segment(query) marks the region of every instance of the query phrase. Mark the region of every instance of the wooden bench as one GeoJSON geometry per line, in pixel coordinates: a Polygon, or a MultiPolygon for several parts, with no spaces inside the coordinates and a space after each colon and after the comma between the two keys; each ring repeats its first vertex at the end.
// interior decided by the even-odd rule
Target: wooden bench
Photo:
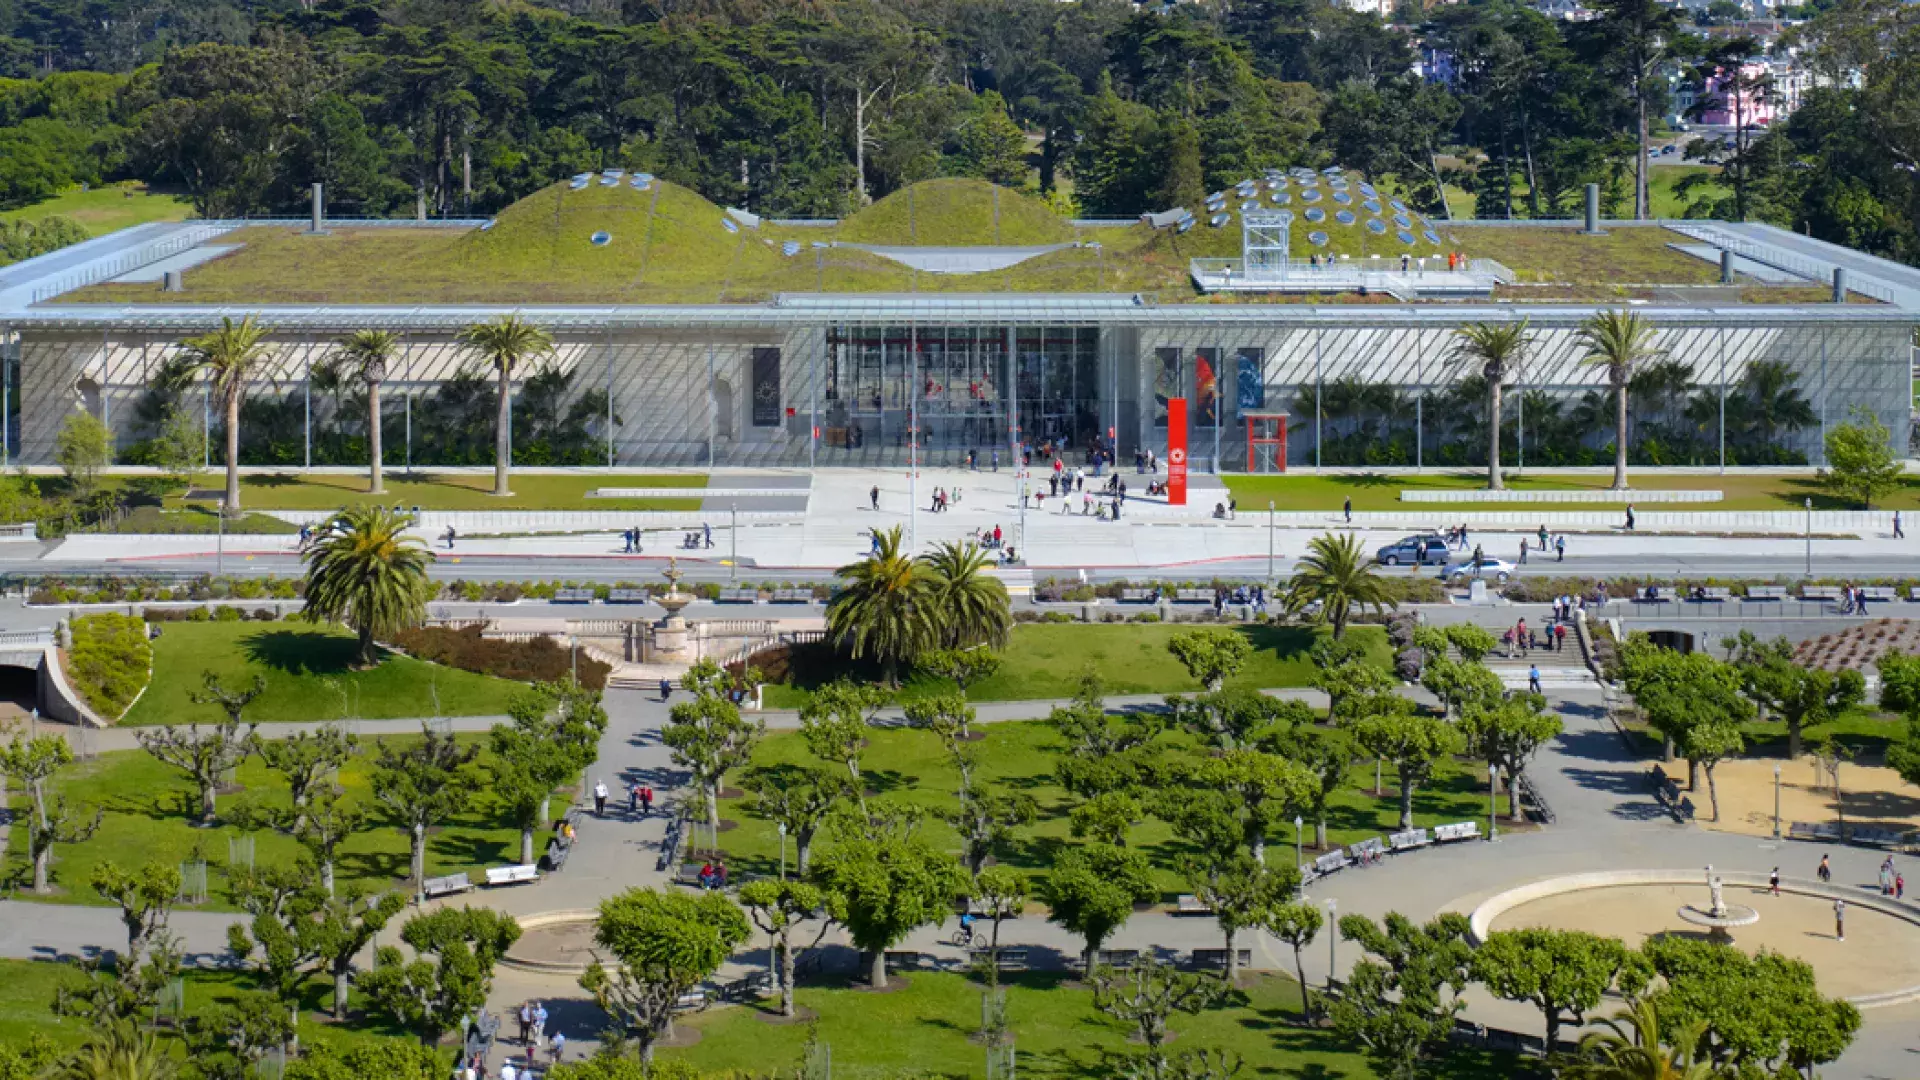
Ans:
{"type": "Polygon", "coordinates": [[[1813,600],[1833,602],[1840,600],[1840,589],[1835,586],[1804,586],[1801,591],[1801,599],[1806,600],[1813,600]]]}
{"type": "Polygon", "coordinates": [[[607,602],[611,604],[643,604],[650,602],[650,595],[647,589],[631,588],[614,588],[609,591],[607,602]]]}
{"type": "Polygon", "coordinates": [[[1856,826],[1849,829],[1849,840],[1853,843],[1879,847],[1892,847],[1903,843],[1903,836],[1895,831],[1878,827],[1856,826]]]}
{"type": "Polygon", "coordinates": [[[1896,588],[1889,586],[1866,586],[1860,591],[1867,602],[1894,602],[1898,600],[1896,588]]]}
{"type": "Polygon", "coordinates": [[[1180,894],[1177,899],[1176,913],[1182,915],[1206,915],[1211,914],[1211,909],[1194,894],[1180,894]]]}
{"type": "Polygon", "coordinates": [[[1120,601],[1127,603],[1153,603],[1157,598],[1157,591],[1153,589],[1133,588],[1124,588],[1121,592],[1120,601]]]}
{"type": "Polygon", "coordinates": [[[1436,842],[1443,843],[1477,839],[1479,835],[1476,820],[1459,823],[1436,826],[1432,831],[1436,842]]]}
{"type": "MultiPolygon", "coordinates": [[[[1226,970],[1228,959],[1228,952],[1225,948],[1193,949],[1189,959],[1190,966],[1203,970],[1226,970]]],[[[1242,968],[1251,967],[1251,949],[1238,949],[1238,963],[1242,968]]]]}
{"type": "MultiPolygon", "coordinates": [[[[1021,947],[1003,947],[998,952],[996,968],[1001,971],[1024,971],[1029,969],[1029,958],[1028,949],[1021,947]]],[[[983,948],[969,949],[970,962],[977,963],[986,959],[993,950],[983,948]]]]}
{"type": "Polygon", "coordinates": [[[456,874],[425,879],[422,884],[422,897],[429,899],[470,891],[474,886],[465,872],[456,874]]]}
{"type": "Polygon", "coordinates": [[[757,589],[735,588],[724,588],[719,591],[717,602],[724,603],[740,603],[751,604],[758,602],[758,593],[757,589]]]}
{"type": "Polygon", "coordinates": [[[1315,859],[1312,865],[1316,876],[1325,876],[1352,864],[1344,850],[1334,850],[1315,859]]]}
{"type": "Polygon", "coordinates": [[[554,591],[552,599],[552,603],[579,604],[590,604],[594,599],[594,593],[593,589],[575,588],[561,588],[554,591]]]}
{"type": "Polygon", "coordinates": [[[1197,588],[1180,588],[1175,591],[1174,601],[1178,603],[1202,603],[1211,604],[1214,600],[1214,594],[1211,589],[1197,588]]]}
{"type": "Polygon", "coordinates": [[[1788,587],[1779,585],[1757,585],[1746,588],[1745,597],[1750,600],[1772,600],[1776,601],[1786,599],[1788,595],[1788,587]]]}
{"type": "Polygon", "coordinates": [[[933,966],[931,957],[917,951],[886,951],[884,955],[884,962],[887,970],[916,969],[933,966]]]}
{"type": "Polygon", "coordinates": [[[489,887],[513,884],[536,882],[540,879],[537,864],[519,864],[500,867],[494,867],[486,869],[486,883],[489,887]]]}
{"type": "Polygon", "coordinates": [[[1428,830],[1423,827],[1390,834],[1388,838],[1389,847],[1395,852],[1399,852],[1429,846],[1433,842],[1428,830]]]}

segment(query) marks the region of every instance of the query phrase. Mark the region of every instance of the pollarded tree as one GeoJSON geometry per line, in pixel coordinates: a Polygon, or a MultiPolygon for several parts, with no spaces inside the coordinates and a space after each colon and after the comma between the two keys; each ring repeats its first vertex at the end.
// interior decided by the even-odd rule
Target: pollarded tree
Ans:
{"type": "Polygon", "coordinates": [[[595,940],[617,962],[611,969],[596,960],[580,979],[580,985],[594,995],[596,1002],[638,1046],[642,1062],[652,1062],[656,1042],[671,1033],[672,1017],[680,997],[711,976],[749,935],[749,924],[739,908],[722,892],[689,893],[635,888],[601,901],[595,940]]]}
{"type": "Polygon", "coordinates": [[[1539,748],[1558,736],[1563,729],[1562,721],[1544,708],[1544,701],[1538,694],[1518,695],[1492,704],[1477,704],[1463,712],[1460,729],[1479,758],[1491,765],[1497,765],[1506,778],[1512,821],[1523,821],[1519,781],[1528,763],[1539,748]]]}
{"type": "Polygon", "coordinates": [[[1375,571],[1371,557],[1363,550],[1357,534],[1324,534],[1309,541],[1307,553],[1300,559],[1286,587],[1284,609],[1294,615],[1312,608],[1315,623],[1331,624],[1335,641],[1342,639],[1348,623],[1357,611],[1395,609],[1399,606],[1385,579],[1375,571]]]}
{"type": "Polygon", "coordinates": [[[970,898],[991,924],[988,948],[992,971],[996,974],[1001,923],[1022,913],[1028,897],[1028,877],[1007,866],[995,866],[984,869],[974,876],[970,898]]]}
{"type": "Polygon", "coordinates": [[[421,739],[398,750],[388,742],[380,743],[371,787],[375,798],[387,807],[397,825],[407,832],[410,844],[410,876],[416,895],[424,888],[426,832],[463,809],[479,785],[469,767],[479,753],[478,746],[462,748],[451,733],[436,733],[423,724],[421,739]]]}
{"type": "Polygon", "coordinates": [[[399,345],[398,335],[387,330],[365,329],[353,333],[345,339],[328,363],[337,373],[359,379],[365,387],[367,395],[367,419],[369,446],[369,494],[384,494],[383,477],[382,418],[380,391],[387,376],[388,366],[399,345]]]}
{"type": "Polygon", "coordinates": [[[1319,907],[1307,900],[1301,899],[1274,905],[1266,911],[1261,924],[1266,931],[1291,947],[1296,964],[1296,971],[1302,999],[1302,1023],[1312,1023],[1312,995],[1309,990],[1304,970],[1303,953],[1305,948],[1315,940],[1324,924],[1324,917],[1319,907]]]}
{"type": "Polygon", "coordinates": [[[1317,645],[1310,655],[1316,667],[1309,674],[1309,685],[1327,694],[1329,699],[1327,720],[1337,723],[1350,719],[1356,706],[1377,695],[1393,692],[1395,684],[1392,675],[1385,669],[1367,659],[1363,650],[1352,647],[1353,643],[1342,643],[1338,646],[1324,649],[1317,645]]]}
{"type": "Polygon", "coordinates": [[[502,315],[490,321],[468,326],[457,336],[461,344],[481,357],[486,364],[494,369],[497,381],[497,401],[495,447],[495,496],[510,497],[512,381],[517,368],[539,357],[551,354],[554,348],[551,336],[545,329],[530,322],[516,312],[502,315]]]}
{"type": "Polygon", "coordinates": [[[1084,939],[1083,961],[1086,972],[1096,971],[1100,947],[1110,935],[1128,920],[1135,904],[1147,902],[1156,895],[1151,870],[1142,852],[1102,844],[1090,844],[1067,849],[1058,857],[1051,871],[1040,880],[1039,896],[1051,909],[1050,920],[1084,939]]]}
{"type": "Polygon", "coordinates": [[[1197,629],[1174,634],[1167,642],[1167,650],[1183,664],[1191,677],[1210,692],[1218,692],[1227,680],[1241,669],[1251,652],[1251,647],[1245,636],[1232,630],[1210,629],[1197,629]]]}
{"type": "Polygon", "coordinates": [[[421,624],[431,590],[426,570],[435,557],[417,537],[406,535],[413,519],[403,511],[374,504],[344,509],[330,519],[301,553],[306,565],[304,618],[311,622],[343,622],[358,635],[356,665],[367,668],[377,663],[375,640],[421,624]]]}
{"type": "Polygon", "coordinates": [[[868,725],[887,700],[887,695],[876,687],[841,679],[819,688],[800,712],[802,741],[817,759],[845,767],[858,795],[861,782],[861,760],[868,734],[868,725]]]}
{"type": "Polygon", "coordinates": [[[100,825],[104,813],[96,808],[90,823],[69,808],[64,798],[48,796],[47,781],[56,771],[73,761],[72,749],[64,738],[55,734],[32,737],[16,732],[5,747],[0,749],[0,773],[15,790],[24,792],[30,802],[25,827],[32,870],[32,890],[42,895],[50,891],[49,870],[53,845],[78,843],[89,839],[100,825]]]}
{"type": "Polygon", "coordinates": [[[1768,951],[1753,955],[1709,941],[1672,936],[1656,936],[1645,941],[1639,950],[1666,985],[1654,997],[1664,1021],[1703,1025],[1700,1055],[1727,1072],[1771,1071],[1784,1064],[1803,1075],[1812,1075],[1816,1066],[1839,1058],[1861,1026],[1860,1011],[1850,1002],[1821,995],[1812,967],[1804,960],[1768,951]]]}
{"type": "Polygon", "coordinates": [[[754,744],[764,732],[764,722],[744,720],[737,706],[720,693],[704,688],[691,701],[673,704],[660,736],[670,750],[674,762],[689,771],[690,779],[704,800],[708,826],[717,832],[719,825],[719,790],[725,773],[748,762],[754,744]]]}
{"type": "Polygon", "coordinates": [[[976,716],[975,710],[967,704],[964,696],[956,694],[941,694],[906,702],[903,707],[904,716],[910,725],[935,735],[950,755],[958,756],[971,735],[971,726],[976,716]]]}
{"type": "Polygon", "coordinates": [[[1175,724],[1192,731],[1223,751],[1248,748],[1258,742],[1266,733],[1313,721],[1313,709],[1302,701],[1270,697],[1255,690],[1242,687],[1195,695],[1191,698],[1170,694],[1165,701],[1175,724]]]}
{"type": "Polygon", "coordinates": [[[297,898],[295,907],[304,917],[299,929],[309,949],[333,980],[332,1013],[335,1020],[346,1020],[350,982],[354,974],[355,960],[405,906],[406,897],[398,891],[369,895],[358,885],[350,885],[337,895],[329,888],[297,898]]]}
{"type": "Polygon", "coordinates": [[[800,957],[818,946],[834,923],[823,893],[814,885],[801,881],[760,879],[746,883],[739,889],[739,900],[756,927],[768,936],[773,957],[772,975],[781,997],[781,1016],[795,1017],[794,997],[795,969],[800,957]],[[818,931],[811,942],[796,947],[794,936],[801,923],[818,920],[818,931]]]}
{"type": "Polygon", "coordinates": [[[1228,985],[1235,985],[1240,971],[1237,946],[1238,935],[1242,930],[1263,925],[1273,910],[1291,899],[1299,883],[1299,874],[1291,868],[1274,869],[1255,858],[1236,852],[1232,857],[1222,860],[1202,858],[1188,860],[1185,869],[1188,883],[1195,896],[1212,911],[1224,937],[1227,956],[1224,977],[1228,985]]]}
{"type": "Polygon", "coordinates": [[[1693,724],[1688,730],[1680,748],[1691,763],[1696,764],[1705,772],[1709,795],[1712,820],[1717,823],[1720,819],[1717,795],[1716,768],[1721,761],[1739,754],[1745,747],[1744,736],[1736,723],[1719,720],[1712,720],[1693,724]]]}
{"type": "Polygon", "coordinates": [[[1194,787],[1224,794],[1233,815],[1240,840],[1253,860],[1264,865],[1266,836],[1290,814],[1310,804],[1318,779],[1306,768],[1279,755],[1244,749],[1229,751],[1201,760],[1189,776],[1194,787]]]}
{"type": "Polygon", "coordinates": [[[1637,370],[1665,355],[1665,351],[1655,345],[1656,330],[1652,322],[1633,310],[1607,309],[1596,312],[1581,323],[1577,333],[1577,342],[1584,350],[1581,362],[1603,369],[1613,393],[1615,405],[1615,457],[1612,490],[1626,490],[1627,484],[1629,386],[1637,370]]]}
{"type": "Polygon", "coordinates": [[[465,1017],[483,1008],[489,994],[494,966],[520,936],[522,930],[513,916],[487,908],[447,907],[414,916],[401,929],[400,938],[415,954],[411,961],[397,946],[385,945],[376,949],[374,967],[356,980],[364,994],[399,1025],[416,1031],[423,1045],[432,1046],[465,1017]]]}
{"type": "Polygon", "coordinates": [[[492,793],[503,803],[507,819],[520,833],[520,864],[534,863],[534,836],[545,818],[551,793],[561,783],[580,774],[573,759],[564,746],[551,740],[534,736],[514,726],[496,723],[490,732],[492,755],[487,765],[492,793]]]}
{"type": "Polygon", "coordinates": [[[931,674],[954,681],[962,698],[966,697],[969,686],[991,677],[1002,668],[1003,660],[1000,654],[984,647],[933,650],[922,654],[918,662],[921,669],[931,674]]]}
{"type": "Polygon", "coordinates": [[[1518,376],[1523,368],[1526,353],[1534,341],[1529,334],[1527,320],[1522,319],[1514,322],[1465,324],[1454,331],[1457,339],[1449,355],[1450,365],[1482,377],[1487,389],[1486,421],[1489,434],[1488,457],[1488,486],[1494,490],[1504,490],[1504,480],[1500,468],[1500,444],[1503,388],[1506,382],[1518,376]]]}
{"type": "Polygon", "coordinates": [[[151,862],[134,871],[129,871],[110,861],[95,865],[90,882],[96,893],[117,905],[127,936],[127,951],[115,964],[123,979],[131,977],[146,955],[148,948],[165,929],[168,917],[181,892],[181,875],[176,865],[151,862]]]}
{"type": "Polygon", "coordinates": [[[854,659],[870,657],[881,665],[887,685],[896,685],[899,667],[916,663],[924,652],[939,645],[945,620],[933,599],[935,587],[933,572],[926,563],[916,560],[902,551],[902,529],[896,527],[875,533],[876,549],[863,559],[835,570],[841,583],[829,601],[826,616],[829,638],[846,645],[854,659]]]}
{"type": "Polygon", "coordinates": [[[836,843],[816,857],[810,876],[829,898],[854,947],[860,950],[874,989],[886,987],[885,952],[920,926],[943,921],[955,899],[967,892],[968,878],[953,856],[937,850],[916,834],[912,814],[882,823],[849,815],[832,822],[836,843]]]}
{"type": "Polygon", "coordinates": [[[1171,1034],[1166,1023],[1177,1012],[1196,1014],[1218,1003],[1232,992],[1229,984],[1197,974],[1183,973],[1145,953],[1126,970],[1088,967],[1089,979],[1094,984],[1094,1004],[1098,1010],[1133,1027],[1135,1038],[1145,1046],[1142,1063],[1145,1071],[1131,1074],[1169,1080],[1174,1074],[1164,1045],[1171,1034]]]}
{"type": "Polygon", "coordinates": [[[1411,1080],[1423,1074],[1424,1062],[1452,1036],[1455,1016],[1464,1005],[1461,992],[1471,979],[1467,918],[1461,914],[1447,912],[1420,926],[1396,912],[1390,912],[1380,925],[1361,915],[1342,916],[1337,929],[1343,938],[1359,943],[1369,956],[1354,965],[1342,995],[1333,1001],[1330,1011],[1335,1030],[1348,1039],[1361,1043],[1377,1074],[1392,1080],[1411,1080]]]}
{"type": "Polygon", "coordinates": [[[204,674],[204,692],[189,696],[196,703],[220,702],[229,710],[229,719],[204,731],[196,722],[181,728],[170,725],[136,731],[137,742],[154,758],[185,773],[198,789],[202,826],[212,826],[216,817],[216,796],[223,777],[246,760],[257,749],[256,724],[243,725],[239,717],[246,704],[265,687],[259,678],[251,689],[236,692],[224,690],[213,671],[204,674]]]}
{"type": "Polygon", "coordinates": [[[1014,829],[1032,823],[1038,812],[1036,801],[1024,792],[996,792],[976,783],[962,790],[958,807],[945,817],[959,835],[962,846],[962,860],[970,877],[980,873],[988,857],[998,848],[1004,847],[1012,838],[1014,829]]]}
{"type": "Polygon", "coordinates": [[[1457,717],[1472,709],[1484,709],[1500,701],[1505,688],[1498,675],[1481,663],[1455,660],[1445,656],[1435,656],[1430,658],[1421,673],[1421,684],[1439,700],[1444,714],[1450,718],[1457,717]]]}
{"type": "Polygon", "coordinates": [[[270,361],[271,351],[265,340],[271,331],[257,322],[252,314],[236,324],[230,317],[223,317],[220,329],[183,341],[179,361],[168,366],[169,380],[177,390],[203,374],[220,403],[225,426],[226,486],[223,513],[234,516],[240,511],[239,466],[239,434],[241,405],[248,382],[270,361]]]}
{"type": "Polygon", "coordinates": [[[307,808],[320,786],[359,752],[359,737],[336,725],[328,724],[313,732],[299,731],[280,738],[258,740],[256,749],[263,762],[271,769],[281,774],[287,782],[293,816],[287,831],[297,834],[304,828],[307,808]]]}
{"type": "Polygon", "coordinates": [[[1360,755],[1351,737],[1345,730],[1297,727],[1278,742],[1278,750],[1283,756],[1305,769],[1312,777],[1313,783],[1306,791],[1301,813],[1314,821],[1316,831],[1315,848],[1325,851],[1328,847],[1327,811],[1332,795],[1346,784],[1348,775],[1360,755]]]}
{"type": "Polygon", "coordinates": [[[741,777],[741,786],[749,795],[748,812],[783,827],[795,843],[796,873],[804,877],[809,872],[814,838],[835,808],[851,796],[851,787],[847,780],[836,772],[825,768],[786,764],[752,768],[741,777]]]}
{"type": "Polygon", "coordinates": [[[1013,621],[1009,595],[1003,583],[988,574],[994,562],[983,550],[973,543],[943,542],[918,560],[926,569],[928,580],[928,599],[937,615],[939,643],[946,649],[1004,648],[1009,640],[1013,621]]]}
{"type": "Polygon", "coordinates": [[[1497,641],[1492,632],[1474,623],[1455,623],[1445,628],[1444,635],[1446,642],[1459,652],[1461,659],[1468,662],[1479,662],[1495,648],[1497,641]]]}
{"type": "Polygon", "coordinates": [[[1861,703],[1865,697],[1865,681],[1859,669],[1848,668],[1837,672],[1803,666],[1788,661],[1769,664],[1762,672],[1749,675],[1746,681],[1750,697],[1786,722],[1788,737],[1788,760],[1798,760],[1801,755],[1803,737],[1806,731],[1837,719],[1848,710],[1861,703]]]}
{"type": "Polygon", "coordinates": [[[320,868],[321,888],[330,896],[335,890],[336,853],[340,843],[360,830],[366,821],[367,811],[360,803],[346,801],[340,788],[326,787],[316,793],[306,807],[298,812],[288,811],[284,826],[307,851],[320,868]]]}
{"type": "Polygon", "coordinates": [[[1435,762],[1460,750],[1462,742],[1459,732],[1442,719],[1417,713],[1409,702],[1395,695],[1378,695],[1370,699],[1376,705],[1348,725],[1357,743],[1369,753],[1393,766],[1398,776],[1399,798],[1399,829],[1409,829],[1413,823],[1413,799],[1418,786],[1430,777],[1435,762]]]}
{"type": "Polygon", "coordinates": [[[1618,940],[1583,932],[1536,927],[1492,932],[1472,956],[1472,976],[1497,997],[1531,1004],[1542,1011],[1546,1027],[1546,1045],[1550,1054],[1558,1047],[1561,1027],[1570,1020],[1577,1028],[1585,1023],[1586,1014],[1598,1005],[1604,995],[1624,991],[1628,997],[1638,996],[1651,973],[1640,959],[1618,940]]]}

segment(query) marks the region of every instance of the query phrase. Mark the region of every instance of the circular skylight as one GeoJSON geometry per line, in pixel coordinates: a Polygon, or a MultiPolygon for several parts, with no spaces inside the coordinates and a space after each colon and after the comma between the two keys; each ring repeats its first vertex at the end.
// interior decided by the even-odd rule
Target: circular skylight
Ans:
{"type": "Polygon", "coordinates": [[[1307,238],[1310,244],[1317,247],[1323,247],[1327,246],[1329,239],[1326,233],[1319,231],[1313,231],[1308,234],[1307,238]]]}
{"type": "Polygon", "coordinates": [[[1373,198],[1369,198],[1362,203],[1366,209],[1371,213],[1378,214],[1382,213],[1382,207],[1378,200],[1373,198]]]}
{"type": "Polygon", "coordinates": [[[1317,207],[1310,207],[1305,212],[1305,216],[1308,221],[1316,223],[1324,222],[1326,218],[1326,214],[1324,210],[1317,207]]]}
{"type": "Polygon", "coordinates": [[[1271,201],[1277,205],[1286,205],[1290,204],[1292,198],[1290,193],[1285,191],[1276,191],[1270,194],[1271,201]]]}
{"type": "Polygon", "coordinates": [[[1413,246],[1416,242],[1416,238],[1413,233],[1402,229],[1396,233],[1396,237],[1403,245],[1413,246]]]}
{"type": "Polygon", "coordinates": [[[1427,241],[1432,244],[1437,245],[1441,244],[1441,239],[1433,230],[1426,230],[1422,234],[1427,241]]]}
{"type": "Polygon", "coordinates": [[[1345,191],[1336,190],[1330,197],[1337,203],[1344,205],[1350,205],[1353,201],[1351,195],[1345,191]]]}
{"type": "Polygon", "coordinates": [[[1303,189],[1301,193],[1302,200],[1308,202],[1317,202],[1321,197],[1319,190],[1315,188],[1309,187],[1303,189]]]}
{"type": "Polygon", "coordinates": [[[603,231],[599,231],[592,234],[590,238],[590,243],[595,246],[607,246],[611,241],[611,237],[610,233],[603,231]]]}
{"type": "Polygon", "coordinates": [[[1356,217],[1350,210],[1338,210],[1335,216],[1336,220],[1341,224],[1346,225],[1351,225],[1355,223],[1356,217]]]}
{"type": "Polygon", "coordinates": [[[1226,222],[1230,220],[1231,215],[1227,213],[1223,212],[1214,214],[1209,220],[1209,226],[1217,228],[1223,226],[1226,222]]]}
{"type": "Polygon", "coordinates": [[[1379,219],[1375,218],[1367,220],[1365,226],[1369,232],[1378,235],[1385,235],[1387,231],[1387,227],[1385,223],[1379,219]]]}
{"type": "Polygon", "coordinates": [[[1393,218],[1396,225],[1403,229],[1411,229],[1412,223],[1406,214],[1395,214],[1393,218]]]}

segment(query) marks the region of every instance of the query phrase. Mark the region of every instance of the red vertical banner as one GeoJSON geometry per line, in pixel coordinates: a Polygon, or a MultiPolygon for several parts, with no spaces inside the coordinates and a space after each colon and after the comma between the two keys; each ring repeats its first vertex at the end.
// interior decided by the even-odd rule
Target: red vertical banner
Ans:
{"type": "Polygon", "coordinates": [[[1168,445],[1167,460],[1169,505],[1182,506],[1187,504],[1188,442],[1188,401],[1181,396],[1167,400],[1167,419],[1168,445]]]}

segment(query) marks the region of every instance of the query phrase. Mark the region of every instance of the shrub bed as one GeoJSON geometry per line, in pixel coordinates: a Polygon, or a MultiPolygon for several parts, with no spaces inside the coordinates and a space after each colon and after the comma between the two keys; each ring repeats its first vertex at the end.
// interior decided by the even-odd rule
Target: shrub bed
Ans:
{"type": "Polygon", "coordinates": [[[1549,603],[1561,596],[1584,597],[1591,601],[1597,598],[1599,588],[1604,584],[1608,597],[1629,597],[1651,585],[1659,585],[1662,591],[1682,596],[1695,587],[1723,587],[1736,597],[1744,596],[1751,587],[1759,585],[1784,585],[1796,588],[1807,585],[1893,586],[1904,596],[1909,588],[1920,584],[1914,578],[1902,577],[1805,579],[1795,575],[1772,579],[1703,577],[1678,579],[1658,576],[1593,578],[1571,577],[1515,577],[1503,588],[1502,596],[1516,602],[1549,603]]]}
{"type": "MultiPolygon", "coordinates": [[[[480,625],[455,629],[437,627],[412,629],[395,636],[391,643],[415,658],[471,672],[520,681],[539,682],[564,680],[576,669],[573,651],[541,635],[525,642],[483,638],[480,625]]],[[[576,659],[580,684],[594,690],[603,690],[612,666],[582,652],[576,659]]]]}
{"type": "Polygon", "coordinates": [[[90,708],[108,721],[117,720],[131,705],[150,680],[152,655],[145,622],[139,618],[118,613],[100,613],[75,619],[71,625],[72,642],[67,657],[68,672],[76,689],[90,708]]]}

